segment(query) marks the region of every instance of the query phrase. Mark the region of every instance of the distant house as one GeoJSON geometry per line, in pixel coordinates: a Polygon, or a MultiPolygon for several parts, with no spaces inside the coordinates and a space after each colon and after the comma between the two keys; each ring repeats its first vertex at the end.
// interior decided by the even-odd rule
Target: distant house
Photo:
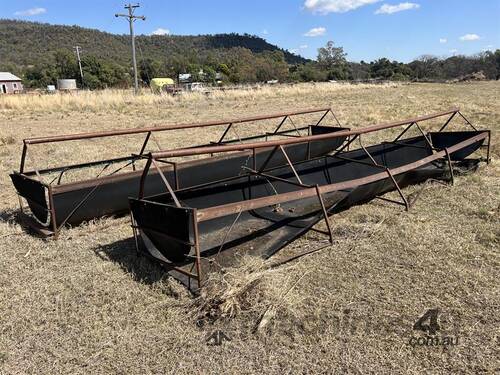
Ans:
{"type": "Polygon", "coordinates": [[[23,91],[23,87],[22,82],[20,78],[8,72],[0,72],[0,94],[12,94],[19,93],[23,91]]]}

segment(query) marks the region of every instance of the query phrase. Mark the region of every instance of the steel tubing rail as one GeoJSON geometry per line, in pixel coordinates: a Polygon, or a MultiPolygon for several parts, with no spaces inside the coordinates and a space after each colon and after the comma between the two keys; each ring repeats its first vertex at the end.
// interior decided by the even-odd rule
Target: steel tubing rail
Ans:
{"type": "Polygon", "coordinates": [[[196,128],[208,127],[231,124],[236,124],[291,116],[331,111],[331,108],[318,108],[314,109],[309,109],[294,111],[279,113],[234,119],[214,121],[198,123],[174,124],[154,127],[134,128],[105,131],[63,135],[31,138],[23,140],[24,144],[36,144],[58,142],[98,138],[114,136],[137,134],[173,130],[196,128]]]}
{"type": "MultiPolygon", "coordinates": [[[[271,205],[312,197],[318,194],[316,187],[312,187],[301,190],[275,195],[268,197],[257,198],[250,200],[201,209],[197,211],[197,221],[201,222],[245,211],[253,210],[271,205]]],[[[489,132],[485,131],[480,134],[431,155],[415,162],[408,164],[389,170],[394,176],[419,167],[446,156],[476,142],[487,138],[489,132]]],[[[387,172],[381,172],[370,176],[353,180],[321,186],[319,188],[319,194],[323,194],[355,187],[377,181],[387,178],[387,172]]]]}
{"type": "Polygon", "coordinates": [[[239,151],[296,144],[320,140],[330,139],[347,136],[363,134],[396,127],[409,124],[416,122],[428,120],[452,114],[459,113],[459,108],[453,108],[443,112],[426,115],[419,117],[395,122],[368,126],[360,129],[340,131],[333,133],[306,136],[298,138],[240,144],[236,145],[214,146],[200,147],[195,149],[191,148],[176,149],[151,153],[148,156],[155,159],[174,157],[189,156],[226,152],[239,151]]]}

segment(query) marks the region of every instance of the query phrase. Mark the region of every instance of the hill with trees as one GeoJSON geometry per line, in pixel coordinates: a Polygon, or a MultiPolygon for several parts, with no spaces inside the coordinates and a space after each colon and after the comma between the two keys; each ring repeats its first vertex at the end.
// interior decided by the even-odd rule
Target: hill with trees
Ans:
{"type": "MultiPolygon", "coordinates": [[[[54,25],[32,22],[0,19],[0,53],[2,63],[9,63],[24,66],[36,65],[36,63],[53,62],[53,56],[49,53],[58,49],[72,49],[76,44],[81,45],[86,54],[121,63],[128,63],[130,59],[130,35],[117,35],[93,29],[84,28],[77,26],[54,25]]],[[[188,56],[195,55],[205,59],[211,53],[217,54],[236,47],[245,48],[254,53],[278,51],[283,52],[286,62],[290,64],[303,63],[308,61],[300,56],[291,53],[267,42],[262,38],[247,34],[241,35],[232,33],[228,34],[190,36],[172,35],[138,35],[136,39],[139,57],[161,60],[170,56],[183,55],[188,56]]]]}
{"type": "MultiPolygon", "coordinates": [[[[142,84],[148,84],[153,77],[176,77],[182,73],[189,73],[196,80],[214,84],[217,76],[224,83],[248,83],[275,80],[286,82],[338,80],[399,80],[438,81],[458,79],[472,75],[493,79],[500,78],[500,50],[484,52],[473,56],[455,56],[447,58],[439,58],[432,56],[423,56],[407,64],[383,58],[370,62],[349,62],[343,48],[330,41],[325,47],[319,49],[316,62],[309,60],[270,44],[260,37],[250,35],[222,34],[216,35],[181,36],[175,35],[155,36],[140,35],[136,37],[139,71],[142,84]]],[[[56,82],[57,78],[76,78],[80,81],[79,69],[73,49],[76,44],[83,48],[82,61],[84,81],[79,84],[92,89],[111,87],[128,87],[132,79],[129,35],[117,35],[77,26],[54,25],[12,20],[0,20],[0,71],[9,71],[22,77],[27,87],[45,87],[56,82]]]]}

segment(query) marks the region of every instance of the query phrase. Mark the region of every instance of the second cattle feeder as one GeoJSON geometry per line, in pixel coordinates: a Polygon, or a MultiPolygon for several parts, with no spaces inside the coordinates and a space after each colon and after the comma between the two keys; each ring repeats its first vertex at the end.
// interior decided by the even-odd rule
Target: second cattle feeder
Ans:
{"type": "MultiPolygon", "coordinates": [[[[333,113],[329,108],[322,108],[251,117],[194,124],[182,124],[55,136],[25,139],[21,159],[20,170],[9,175],[20,197],[21,207],[27,213],[21,216],[29,226],[44,236],[57,235],[64,225],[77,225],[83,222],[104,216],[124,214],[129,212],[128,197],[138,197],[141,171],[136,169],[136,165],[141,161],[154,134],[161,132],[186,129],[202,129],[219,126],[225,126],[222,135],[210,144],[215,145],[225,145],[283,138],[294,138],[306,134],[319,134],[344,130],[333,113]],[[44,169],[37,168],[27,171],[25,165],[28,155],[29,147],[36,145],[92,140],[103,138],[131,136],[145,134],[144,140],[137,145],[137,154],[120,155],[113,159],[101,159],[85,163],[52,167],[44,169]],[[253,123],[261,125],[263,121],[275,119],[279,121],[271,132],[233,139],[228,140],[228,133],[235,130],[236,125],[253,123]],[[92,168],[100,168],[96,177],[67,181],[69,174],[92,170],[92,168]],[[311,122],[297,126],[293,120],[299,115],[307,115],[311,122]],[[334,126],[327,126],[325,119],[330,113],[335,121],[334,126]],[[293,125],[292,129],[284,130],[288,122],[293,125]],[[27,206],[22,205],[23,200],[27,202],[27,206]]],[[[145,193],[151,195],[162,193],[164,188],[163,179],[168,180],[175,190],[191,187],[236,176],[241,172],[240,166],[253,157],[246,150],[233,153],[209,157],[204,159],[163,163],[158,160],[162,167],[151,171],[145,193]]],[[[289,151],[291,161],[296,162],[329,153],[341,145],[344,139],[337,138],[304,144],[298,144],[289,151]]],[[[274,155],[267,166],[274,167],[287,162],[282,155],[274,155]]],[[[259,149],[257,151],[261,160],[269,154],[269,150],[259,149]]],[[[207,145],[187,145],[191,149],[207,145]]]]}

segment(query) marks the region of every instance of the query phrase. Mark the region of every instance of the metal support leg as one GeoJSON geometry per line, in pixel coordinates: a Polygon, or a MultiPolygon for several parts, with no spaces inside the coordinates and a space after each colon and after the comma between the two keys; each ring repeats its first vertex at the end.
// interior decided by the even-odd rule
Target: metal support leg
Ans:
{"type": "Polygon", "coordinates": [[[49,184],[48,188],[48,192],[50,209],[50,217],[52,228],[54,234],[53,234],[55,241],[58,238],[61,226],[65,224],[63,223],[59,228],[57,225],[56,220],[55,207],[54,205],[52,188],[49,184]]]}
{"type": "Polygon", "coordinates": [[[373,164],[377,166],[379,165],[368,151],[364,146],[361,141],[361,136],[358,137],[358,138],[360,146],[367,155],[371,160],[373,164]]]}
{"type": "Polygon", "coordinates": [[[474,126],[459,110],[458,114],[465,120],[468,125],[472,127],[476,132],[477,130],[476,126],[475,128],[474,126]]]}
{"type": "Polygon", "coordinates": [[[394,139],[394,142],[398,141],[414,124],[414,122],[412,122],[394,139]]]}
{"type": "Polygon", "coordinates": [[[327,110],[322,116],[316,124],[317,127],[321,122],[322,122],[329,112],[331,110],[327,110]]]}
{"type": "Polygon", "coordinates": [[[456,116],[457,112],[454,112],[441,128],[440,128],[438,132],[442,132],[448,125],[455,116],[456,116]]]}
{"type": "Polygon", "coordinates": [[[445,151],[448,164],[450,172],[450,185],[454,186],[454,174],[451,161],[451,158],[447,148],[445,148],[444,151],[445,151]]]}
{"type": "Polygon", "coordinates": [[[195,261],[196,273],[197,275],[198,289],[201,288],[202,282],[201,260],[200,249],[199,234],[197,218],[197,211],[195,208],[193,211],[193,223],[192,221],[194,237],[195,261]]]}
{"type": "Polygon", "coordinates": [[[349,146],[357,139],[359,135],[354,135],[349,141],[338,150],[335,152],[334,156],[342,152],[343,150],[347,148],[349,152],[349,146]]]}
{"type": "Polygon", "coordinates": [[[421,128],[417,122],[415,122],[415,124],[420,132],[431,149],[432,151],[433,147],[432,143],[424,132],[421,128]]]}
{"type": "Polygon", "coordinates": [[[316,185],[315,187],[316,191],[322,210],[325,222],[328,230],[330,241],[331,244],[333,244],[333,235],[329,220],[328,221],[328,216],[324,203],[323,199],[322,199],[319,187],[319,185],[316,185]]]}
{"type": "Polygon", "coordinates": [[[144,152],[149,140],[151,136],[152,132],[150,132],[152,131],[148,132],[145,139],[140,151],[139,155],[143,155],[144,152]]]}
{"type": "Polygon", "coordinates": [[[25,163],[28,146],[29,145],[25,142],[23,142],[23,147],[21,159],[20,166],[20,168],[19,168],[21,175],[24,171],[25,163]]]}
{"type": "Polygon", "coordinates": [[[139,258],[140,254],[139,243],[137,229],[137,225],[134,218],[132,211],[129,212],[131,212],[130,216],[131,218],[131,225],[133,232],[134,239],[136,251],[136,254],[139,258]]]}
{"type": "MultiPolygon", "coordinates": [[[[403,205],[405,206],[405,210],[408,211],[410,207],[408,202],[401,189],[397,183],[389,168],[387,168],[386,171],[391,179],[399,194],[404,203],[403,205]]],[[[387,198],[384,198],[380,197],[381,199],[389,201],[387,198]]],[[[402,203],[400,202],[395,202],[400,204],[402,203]]]]}
{"type": "Polygon", "coordinates": [[[273,133],[276,134],[280,129],[288,117],[288,115],[284,117],[278,126],[274,131],[273,133]]]}
{"type": "Polygon", "coordinates": [[[298,182],[303,185],[303,183],[300,178],[292,163],[283,147],[280,145],[279,147],[285,158],[288,164],[292,170],[298,182]]]}
{"type": "Polygon", "coordinates": [[[488,137],[487,154],[487,164],[491,163],[490,162],[490,153],[491,137],[491,131],[488,131],[488,137]]]}
{"type": "Polygon", "coordinates": [[[221,137],[217,143],[217,144],[221,144],[223,140],[231,128],[233,124],[231,123],[230,123],[223,133],[221,137]]]}
{"type": "Polygon", "coordinates": [[[154,165],[167,188],[168,191],[172,197],[176,206],[180,208],[182,206],[177,198],[177,197],[174,191],[170,185],[168,181],[156,162],[155,161],[154,159],[150,159],[152,160],[152,164],[154,165]]]}
{"type": "Polygon", "coordinates": [[[288,117],[289,120],[292,124],[294,128],[298,135],[299,136],[301,136],[300,132],[294,122],[291,117],[288,117]]]}

